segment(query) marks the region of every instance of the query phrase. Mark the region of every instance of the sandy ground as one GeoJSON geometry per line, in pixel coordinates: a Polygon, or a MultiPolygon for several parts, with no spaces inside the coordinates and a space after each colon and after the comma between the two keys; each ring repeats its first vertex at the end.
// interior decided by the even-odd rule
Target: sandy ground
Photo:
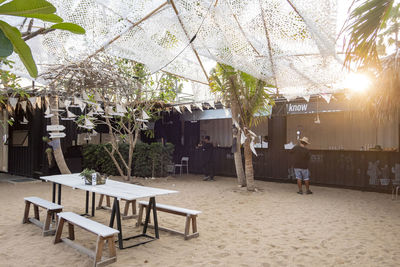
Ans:
{"type": "MultiPolygon", "coordinates": [[[[158,202],[202,211],[198,219],[199,237],[185,242],[182,236],[161,232],[160,239],[138,247],[122,250],[117,249],[117,262],[111,266],[400,266],[400,201],[392,201],[391,196],[387,194],[319,187],[312,187],[314,195],[296,195],[296,185],[256,181],[259,192],[251,193],[237,187],[234,178],[217,177],[215,182],[204,182],[199,175],[153,179],[139,179],[135,181],[147,186],[178,190],[179,193],[157,198],[158,202]]],[[[51,200],[51,184],[42,182],[13,184],[2,182],[0,186],[0,199],[2,204],[0,220],[0,266],[91,266],[92,262],[89,258],[63,243],[53,245],[54,236],[42,237],[40,229],[32,224],[21,224],[24,207],[23,197],[36,196],[51,200]]],[[[80,190],[74,190],[63,187],[62,202],[65,211],[83,212],[85,193],[80,190]]],[[[159,225],[184,230],[184,217],[159,212],[159,225]]],[[[96,237],[80,229],[76,229],[77,242],[94,249],[96,237]]],[[[135,219],[122,221],[125,234],[137,234],[140,230],[134,227],[135,219]]],[[[95,220],[108,225],[110,212],[105,210],[96,211],[95,220]]]]}

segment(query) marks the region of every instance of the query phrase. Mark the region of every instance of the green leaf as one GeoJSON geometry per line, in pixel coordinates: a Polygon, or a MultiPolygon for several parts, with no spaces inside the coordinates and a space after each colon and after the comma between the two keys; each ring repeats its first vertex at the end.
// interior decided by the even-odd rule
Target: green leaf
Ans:
{"type": "Polygon", "coordinates": [[[59,23],[51,26],[50,28],[55,29],[66,30],[71,32],[75,34],[85,34],[85,29],[78,25],[73,23],[59,23]]]}
{"type": "Polygon", "coordinates": [[[13,45],[14,49],[14,51],[19,54],[18,55],[28,71],[30,75],[30,76],[36,78],[38,74],[38,71],[36,65],[32,56],[31,50],[29,47],[21,37],[21,35],[20,31],[16,28],[11,26],[5,22],[0,20],[0,28],[8,39],[10,40],[13,45]]]}
{"type": "Polygon", "coordinates": [[[50,22],[57,23],[63,22],[63,19],[55,14],[25,14],[21,15],[15,15],[18,16],[33,18],[36,18],[41,20],[50,22]]]}
{"type": "Polygon", "coordinates": [[[10,15],[19,16],[26,14],[51,14],[56,12],[56,8],[50,3],[45,0],[14,0],[1,6],[0,7],[0,14],[6,15],[10,15]]]}
{"type": "Polygon", "coordinates": [[[0,57],[7,57],[12,54],[13,50],[13,46],[9,39],[4,35],[3,31],[0,30],[0,57]]]}

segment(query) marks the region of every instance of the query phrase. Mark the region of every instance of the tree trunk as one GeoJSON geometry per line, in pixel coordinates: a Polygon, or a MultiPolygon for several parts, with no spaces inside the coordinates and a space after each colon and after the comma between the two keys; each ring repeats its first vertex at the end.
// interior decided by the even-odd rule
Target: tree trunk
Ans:
{"type": "MultiPolygon", "coordinates": [[[[56,138],[52,141],[58,140],[59,144],[59,146],[55,148],[53,146],[53,151],[55,160],[59,169],[61,174],[71,174],[71,172],[68,167],[65,161],[65,160],[61,146],[60,138],[56,138]]],[[[50,108],[53,109],[58,109],[58,97],[56,96],[54,97],[50,97],[50,108]]],[[[51,117],[51,125],[59,125],[59,123],[58,112],[57,111],[53,117],[51,117]]]]}
{"type": "MultiPolygon", "coordinates": [[[[246,186],[246,180],[242,161],[241,146],[240,141],[241,133],[240,129],[237,129],[237,131],[236,136],[234,133],[232,137],[236,138],[236,152],[234,152],[234,159],[237,177],[239,186],[244,187],[246,186]]],[[[232,103],[231,107],[232,117],[233,119],[234,117],[237,122],[239,121],[237,109],[236,104],[232,103]]]]}
{"type": "Polygon", "coordinates": [[[250,191],[255,191],[254,174],[252,158],[252,152],[250,148],[251,137],[252,136],[248,135],[246,140],[244,144],[244,148],[245,166],[245,170],[247,186],[247,190],[250,191]]]}

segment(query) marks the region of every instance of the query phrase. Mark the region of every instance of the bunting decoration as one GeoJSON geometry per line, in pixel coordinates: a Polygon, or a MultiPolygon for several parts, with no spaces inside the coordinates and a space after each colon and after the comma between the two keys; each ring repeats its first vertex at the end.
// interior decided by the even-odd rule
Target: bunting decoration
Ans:
{"type": "Polygon", "coordinates": [[[94,115],[94,113],[91,109],[91,111],[87,113],[88,118],[89,117],[93,117],[94,115]]]}
{"type": "Polygon", "coordinates": [[[91,130],[92,129],[94,128],[94,124],[87,118],[85,118],[85,124],[83,125],[79,125],[79,127],[91,130]]]}
{"type": "Polygon", "coordinates": [[[94,100],[98,102],[101,102],[102,100],[102,99],[99,93],[96,91],[94,95],[94,100]]]}
{"type": "Polygon", "coordinates": [[[36,106],[39,108],[43,107],[42,106],[42,98],[40,97],[36,97],[36,106]]]}
{"type": "Polygon", "coordinates": [[[246,140],[246,136],[245,136],[243,131],[241,131],[241,144],[244,144],[246,140]]]}
{"type": "Polygon", "coordinates": [[[23,101],[21,102],[20,103],[21,107],[26,114],[27,101],[23,101]]]}
{"type": "Polygon", "coordinates": [[[210,106],[214,109],[215,109],[215,102],[213,101],[209,101],[211,102],[208,102],[210,106]]]}
{"type": "Polygon", "coordinates": [[[307,101],[305,102],[309,102],[310,98],[310,95],[304,95],[303,98],[307,101]]]}
{"type": "Polygon", "coordinates": [[[332,96],[332,94],[320,94],[323,99],[329,104],[332,96]]]}
{"type": "Polygon", "coordinates": [[[34,109],[38,106],[36,106],[37,101],[37,97],[29,97],[28,99],[31,104],[33,109],[34,109]]]}
{"type": "Polygon", "coordinates": [[[254,139],[256,138],[252,137],[251,139],[252,139],[250,143],[250,148],[252,152],[256,157],[257,155],[257,153],[254,146],[254,139]]]}
{"type": "Polygon", "coordinates": [[[191,106],[190,104],[186,104],[188,105],[184,105],[189,112],[192,113],[191,106]]]}
{"type": "Polygon", "coordinates": [[[15,110],[16,106],[18,102],[18,98],[11,97],[7,100],[9,100],[9,104],[10,104],[13,110],[15,110]]]}
{"type": "Polygon", "coordinates": [[[68,110],[68,108],[71,104],[71,101],[69,100],[65,100],[64,103],[65,106],[68,110]]]}
{"type": "Polygon", "coordinates": [[[180,113],[182,113],[182,111],[181,111],[179,106],[172,106],[180,113]]]}
{"type": "Polygon", "coordinates": [[[121,113],[123,114],[127,113],[127,112],[126,108],[122,105],[121,104],[117,104],[116,107],[116,111],[117,113],[121,113]]]}
{"type": "Polygon", "coordinates": [[[65,109],[66,107],[63,101],[59,100],[58,103],[58,107],[61,109],[65,109]]]}
{"type": "Polygon", "coordinates": [[[142,113],[142,117],[145,121],[146,120],[150,119],[150,115],[149,117],[148,115],[143,109],[142,113]]]}
{"type": "Polygon", "coordinates": [[[203,108],[202,103],[195,103],[196,108],[197,106],[202,112],[203,110],[203,108]]]}
{"type": "Polygon", "coordinates": [[[83,100],[89,100],[89,98],[86,92],[84,91],[83,90],[82,95],[83,100]]]}
{"type": "Polygon", "coordinates": [[[54,116],[54,114],[51,114],[50,106],[48,105],[47,104],[45,112],[45,116],[43,117],[48,118],[50,118],[54,116]]]}
{"type": "Polygon", "coordinates": [[[282,96],[288,100],[286,101],[291,101],[296,99],[298,97],[295,95],[289,95],[287,94],[282,96]]]}
{"type": "Polygon", "coordinates": [[[104,110],[102,109],[100,104],[96,104],[96,110],[95,110],[97,114],[101,114],[104,113],[104,110]]]}

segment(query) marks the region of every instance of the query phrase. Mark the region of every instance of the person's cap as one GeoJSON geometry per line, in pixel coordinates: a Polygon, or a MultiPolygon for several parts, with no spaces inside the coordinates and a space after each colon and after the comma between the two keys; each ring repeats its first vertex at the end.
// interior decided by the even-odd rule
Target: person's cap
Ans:
{"type": "Polygon", "coordinates": [[[309,139],[306,137],[301,137],[303,138],[299,139],[299,141],[307,144],[310,144],[309,139]]]}

